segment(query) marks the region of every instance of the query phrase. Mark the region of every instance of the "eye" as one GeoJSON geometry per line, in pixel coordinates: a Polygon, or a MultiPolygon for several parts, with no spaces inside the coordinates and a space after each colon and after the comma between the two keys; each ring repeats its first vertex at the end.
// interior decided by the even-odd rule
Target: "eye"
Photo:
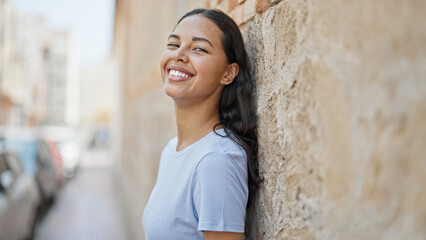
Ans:
{"type": "Polygon", "coordinates": [[[179,48],[179,45],[175,43],[169,43],[168,42],[167,47],[174,47],[179,48]]]}
{"type": "Polygon", "coordinates": [[[210,53],[208,51],[200,47],[197,47],[193,49],[196,51],[205,52],[206,53],[210,53]]]}

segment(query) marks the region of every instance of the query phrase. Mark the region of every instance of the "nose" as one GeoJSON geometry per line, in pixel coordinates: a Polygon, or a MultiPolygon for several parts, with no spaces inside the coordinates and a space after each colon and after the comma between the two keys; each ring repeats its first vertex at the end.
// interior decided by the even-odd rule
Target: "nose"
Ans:
{"type": "Polygon", "coordinates": [[[182,47],[180,48],[175,51],[174,52],[171,57],[172,59],[173,60],[177,62],[186,62],[188,61],[188,57],[187,57],[185,49],[183,49],[182,47]]]}

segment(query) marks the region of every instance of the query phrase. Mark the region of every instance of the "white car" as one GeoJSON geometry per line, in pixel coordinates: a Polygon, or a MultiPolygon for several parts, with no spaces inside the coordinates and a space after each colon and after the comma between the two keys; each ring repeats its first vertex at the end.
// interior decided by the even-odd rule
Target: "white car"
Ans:
{"type": "Polygon", "coordinates": [[[77,171],[80,160],[82,153],[82,148],[80,142],[80,137],[76,130],[72,128],[64,126],[45,126],[40,129],[41,136],[45,139],[55,142],[57,146],[62,159],[62,172],[64,176],[68,179],[72,177],[77,171]]]}
{"type": "Polygon", "coordinates": [[[82,152],[81,147],[75,140],[69,139],[68,140],[64,140],[58,143],[58,147],[62,157],[63,163],[63,173],[66,178],[71,178],[76,172],[77,171],[81,156],[82,152]]]}

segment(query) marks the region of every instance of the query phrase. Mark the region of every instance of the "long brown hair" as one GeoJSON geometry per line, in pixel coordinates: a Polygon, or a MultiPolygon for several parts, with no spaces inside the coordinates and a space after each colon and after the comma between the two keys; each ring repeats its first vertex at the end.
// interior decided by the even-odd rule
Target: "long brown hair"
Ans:
{"type": "Polygon", "coordinates": [[[253,199],[257,192],[259,184],[262,180],[259,175],[258,164],[257,117],[253,94],[254,88],[254,83],[250,71],[250,64],[241,33],[236,23],[228,16],[219,10],[202,9],[198,8],[187,13],[178,21],[177,25],[184,19],[190,16],[200,14],[206,17],[216,24],[222,32],[221,40],[227,57],[228,63],[236,63],[240,66],[238,74],[232,83],[224,87],[219,105],[219,116],[220,122],[214,128],[214,129],[219,125],[223,125],[225,131],[228,136],[245,150],[247,157],[249,196],[247,208],[249,208],[253,199]]]}

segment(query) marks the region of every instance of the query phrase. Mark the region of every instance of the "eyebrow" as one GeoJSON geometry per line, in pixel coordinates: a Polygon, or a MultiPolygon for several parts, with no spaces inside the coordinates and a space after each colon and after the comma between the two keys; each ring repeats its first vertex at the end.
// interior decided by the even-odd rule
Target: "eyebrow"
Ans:
{"type": "MultiPolygon", "coordinates": [[[[198,37],[194,37],[193,36],[192,41],[202,41],[208,43],[213,49],[214,47],[213,45],[208,39],[204,38],[198,37]]],[[[179,36],[175,34],[170,34],[168,38],[168,39],[173,38],[180,39],[180,36],[179,36]]]]}

